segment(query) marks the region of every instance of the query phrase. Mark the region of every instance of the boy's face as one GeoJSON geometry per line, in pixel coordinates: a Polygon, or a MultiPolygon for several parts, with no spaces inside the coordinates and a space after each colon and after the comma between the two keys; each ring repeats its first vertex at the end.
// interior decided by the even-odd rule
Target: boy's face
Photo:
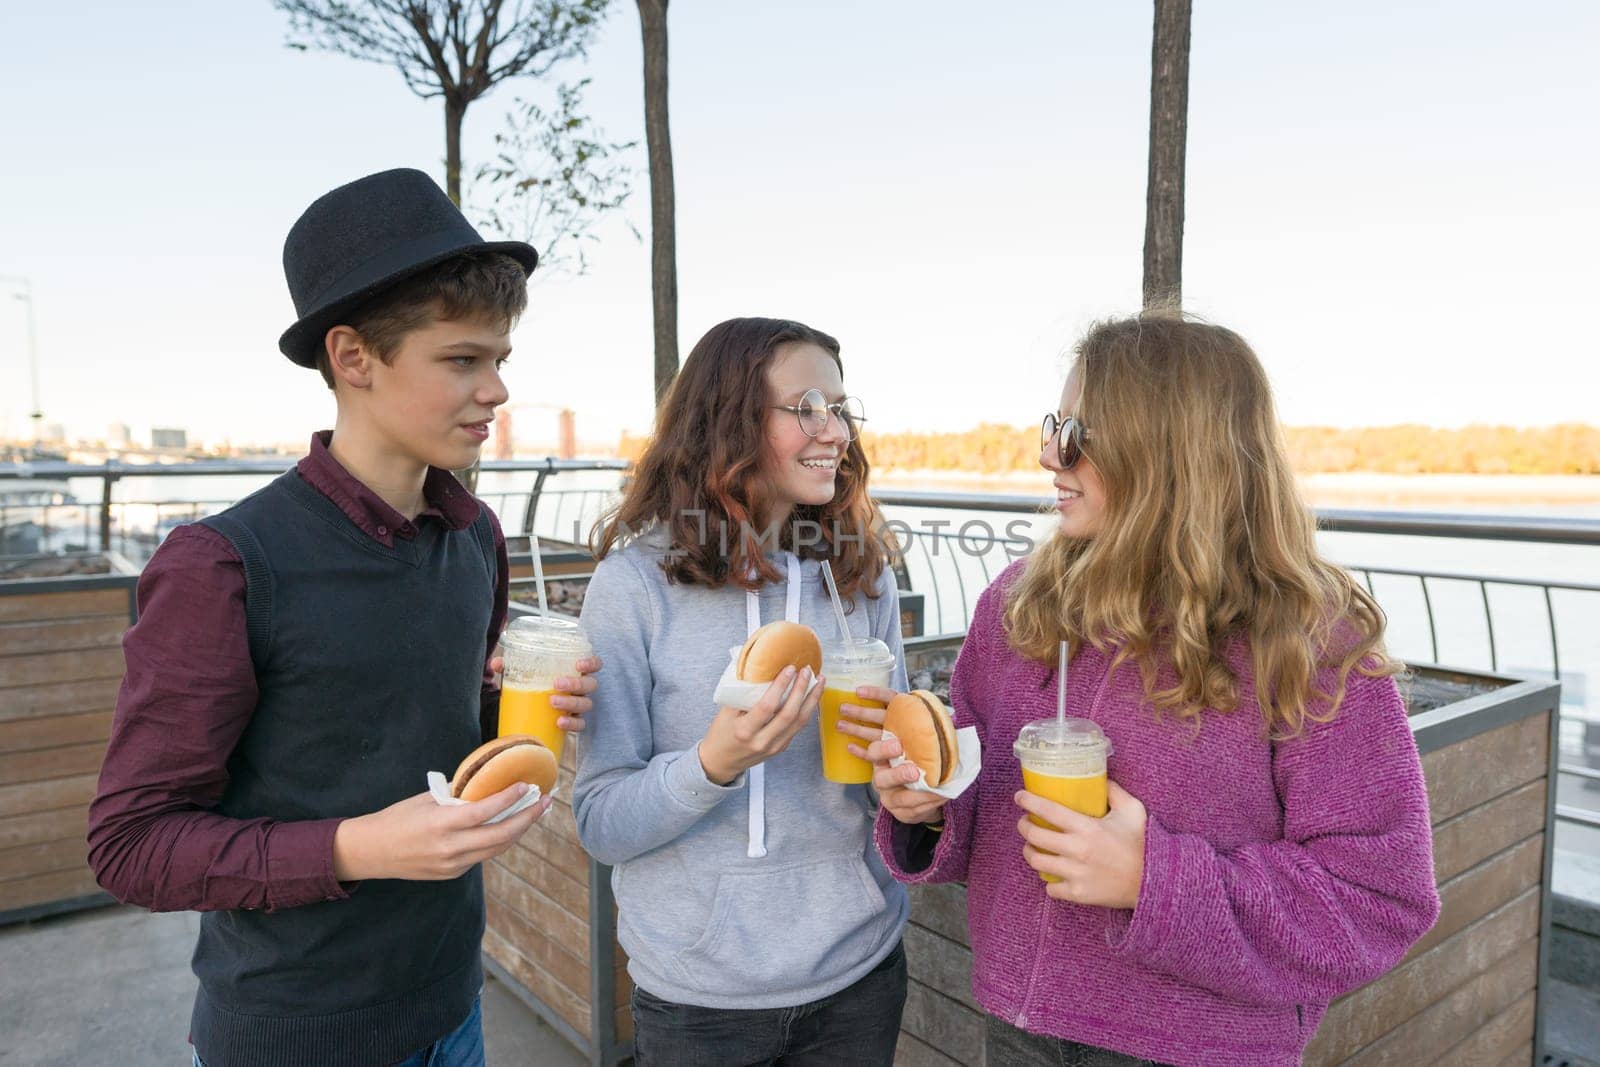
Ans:
{"type": "Polygon", "coordinates": [[[489,434],[495,408],[509,397],[498,370],[511,351],[510,336],[498,324],[470,321],[438,321],[405,334],[388,365],[372,360],[370,386],[365,392],[369,419],[393,450],[422,463],[447,470],[462,470],[476,461],[489,434]]]}

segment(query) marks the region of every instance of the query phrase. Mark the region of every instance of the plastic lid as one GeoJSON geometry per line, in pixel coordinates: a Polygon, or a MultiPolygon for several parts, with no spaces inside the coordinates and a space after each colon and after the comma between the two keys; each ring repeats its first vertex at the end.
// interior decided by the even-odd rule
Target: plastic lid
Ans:
{"type": "Polygon", "coordinates": [[[554,616],[524,615],[512,619],[501,640],[507,648],[528,651],[571,652],[577,655],[587,654],[591,647],[586,634],[576,620],[554,616]]]}
{"type": "Polygon", "coordinates": [[[836,640],[822,642],[825,674],[847,674],[853,671],[888,668],[892,669],[896,662],[895,656],[883,641],[870,638],[853,638],[848,644],[836,640]]]}
{"type": "Polygon", "coordinates": [[[1101,773],[1104,769],[1104,762],[1114,749],[1098,724],[1085,718],[1068,718],[1063,721],[1052,718],[1032,722],[1021,728],[1013,747],[1014,753],[1023,765],[1064,775],[1101,773]]]}

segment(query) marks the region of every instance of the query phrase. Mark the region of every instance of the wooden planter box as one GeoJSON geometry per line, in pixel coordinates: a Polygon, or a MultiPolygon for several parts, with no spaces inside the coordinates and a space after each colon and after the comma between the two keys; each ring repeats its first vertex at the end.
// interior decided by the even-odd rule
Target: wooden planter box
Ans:
{"type": "MultiPolygon", "coordinates": [[[[1538,997],[1546,982],[1550,916],[1550,850],[1559,684],[1414,664],[1410,718],[1427,781],[1434,832],[1435,868],[1443,906],[1439,921],[1394,970],[1333,1003],[1306,1053],[1305,1064],[1537,1064],[1544,1056],[1538,997]]],[[[912,888],[912,919],[905,936],[911,982],[896,1063],[916,1067],[984,1064],[982,1017],[971,995],[965,887],[951,884],[912,888]]],[[[913,685],[946,682],[960,639],[934,638],[908,644],[907,657],[913,685]]]]}
{"type": "MultiPolygon", "coordinates": [[[[615,941],[616,912],[611,890],[611,867],[598,863],[581,849],[570,804],[577,746],[569,742],[564,750],[556,801],[549,812],[513,848],[483,865],[488,922],[483,945],[486,967],[538,1015],[582,1053],[594,1067],[608,1067],[632,1056],[631,983],[625,968],[626,957],[615,941]]],[[[533,610],[514,602],[511,617],[533,610]]],[[[587,576],[561,579],[580,585],[587,576]]]]}
{"type": "Polygon", "coordinates": [[[21,921],[57,912],[111,902],[100,890],[86,862],[87,809],[93,797],[123,670],[121,637],[135,617],[136,569],[118,555],[110,554],[4,561],[3,575],[50,574],[0,579],[0,924],[21,921]],[[96,570],[100,573],[51,573],[65,570],[96,570]]]}

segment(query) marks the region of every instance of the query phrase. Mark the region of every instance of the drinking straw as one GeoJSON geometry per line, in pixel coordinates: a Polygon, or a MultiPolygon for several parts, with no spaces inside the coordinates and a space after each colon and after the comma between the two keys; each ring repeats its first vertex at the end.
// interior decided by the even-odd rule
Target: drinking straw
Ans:
{"type": "Polygon", "coordinates": [[[852,643],[840,597],[829,561],[823,560],[821,566],[822,571],[835,614],[840,636],[841,643],[848,646],[852,643]]]}
{"type": "Polygon", "coordinates": [[[549,614],[544,576],[542,568],[542,546],[537,535],[532,535],[531,542],[533,570],[538,593],[539,611],[541,616],[548,616],[549,614]]]}
{"type": "Polygon", "coordinates": [[[1061,640],[1059,650],[1058,685],[1058,728],[1063,734],[1066,715],[1067,678],[1068,670],[1068,644],[1067,640],[1061,640]]]}

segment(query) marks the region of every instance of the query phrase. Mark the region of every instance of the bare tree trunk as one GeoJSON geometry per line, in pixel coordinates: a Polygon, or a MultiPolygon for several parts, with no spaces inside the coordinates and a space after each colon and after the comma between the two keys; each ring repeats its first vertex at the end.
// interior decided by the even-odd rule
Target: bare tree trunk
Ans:
{"type": "Polygon", "coordinates": [[[466,109],[465,104],[458,104],[447,96],[445,100],[446,166],[446,191],[452,201],[459,207],[461,206],[461,154],[460,149],[461,131],[466,109]]]}
{"type": "Polygon", "coordinates": [[[1143,299],[1145,308],[1181,307],[1181,284],[1188,75],[1190,44],[1191,0],[1154,0],[1149,157],[1146,224],[1143,266],[1143,299]]]}
{"type": "MultiPolygon", "coordinates": [[[[446,165],[446,192],[459,209],[461,205],[461,168],[460,139],[466,106],[457,104],[447,96],[445,101],[446,165]]],[[[481,461],[481,457],[467,468],[452,472],[469,492],[475,493],[481,461]]]]}
{"type": "Polygon", "coordinates": [[[667,14],[668,0],[637,0],[642,28],[644,68],[645,122],[651,191],[652,282],[655,358],[655,396],[659,402],[679,369],[677,339],[677,291],[675,261],[675,215],[672,161],[668,116],[668,59],[667,14]]]}

